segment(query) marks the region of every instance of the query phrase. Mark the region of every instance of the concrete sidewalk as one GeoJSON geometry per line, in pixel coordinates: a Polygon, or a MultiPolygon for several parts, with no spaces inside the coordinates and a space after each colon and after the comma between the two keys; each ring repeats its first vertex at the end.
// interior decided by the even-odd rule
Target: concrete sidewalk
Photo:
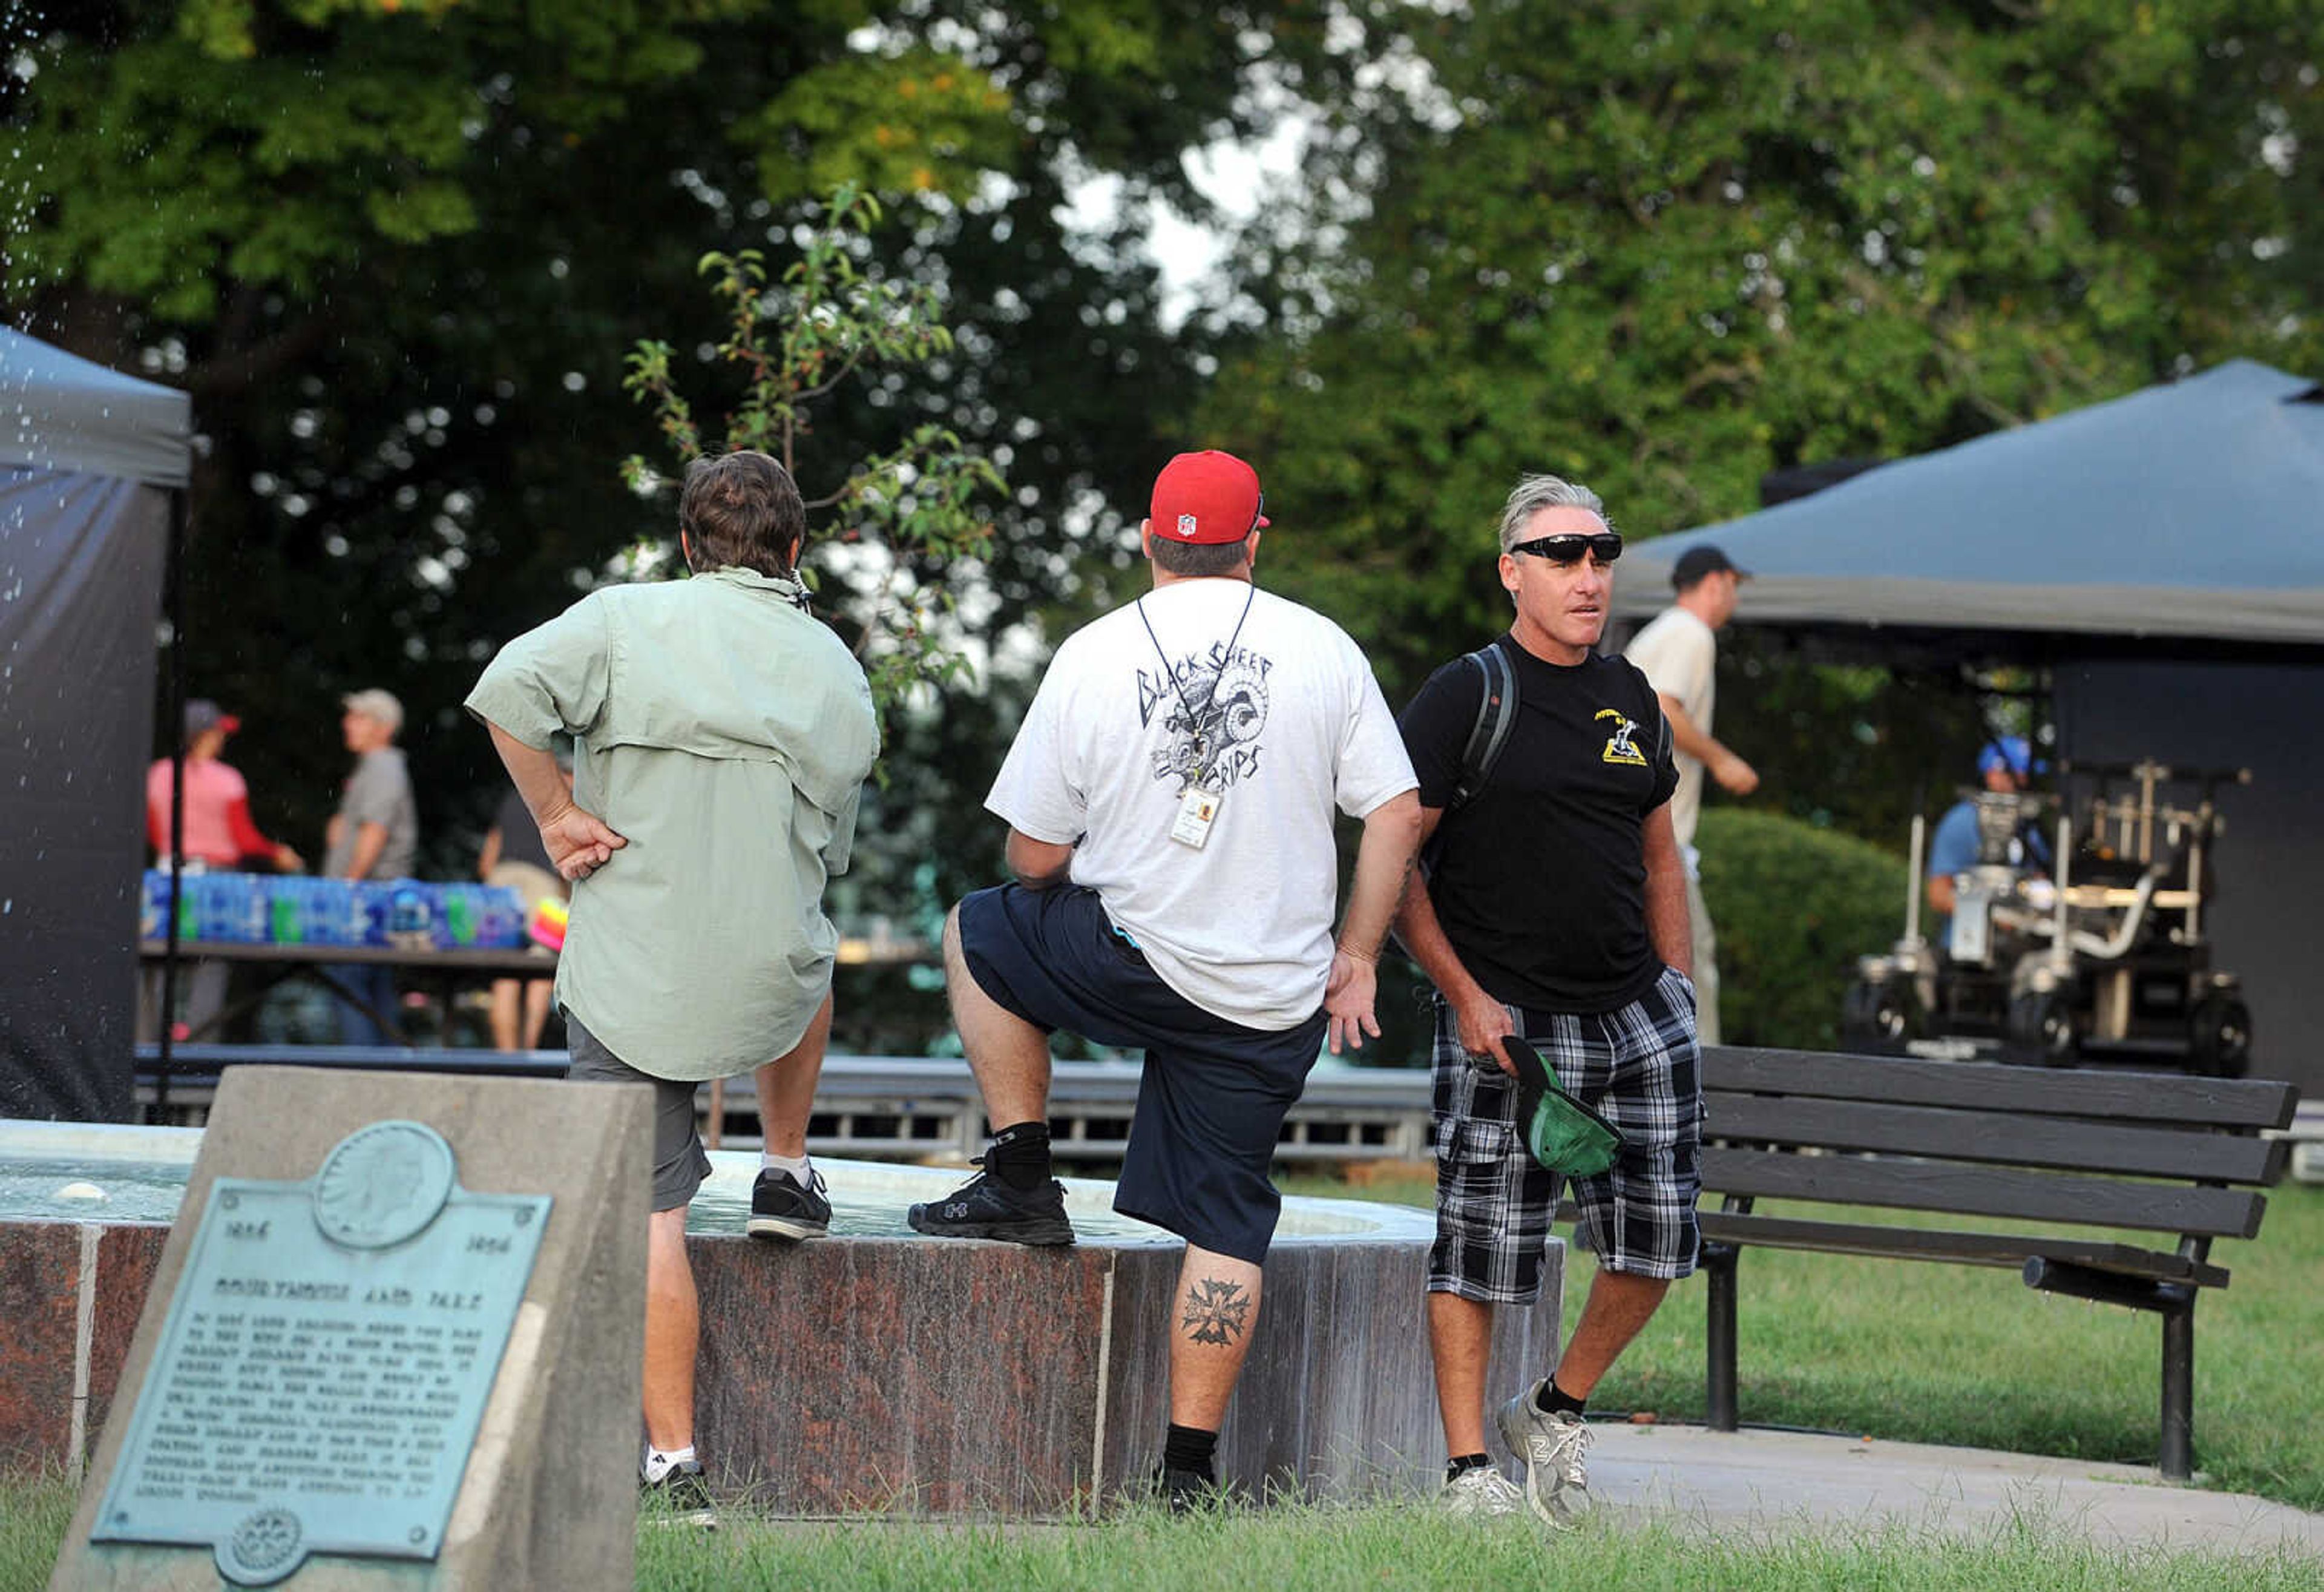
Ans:
{"type": "Polygon", "coordinates": [[[1729,1536],[1779,1529],[1892,1527],[1981,1541],[2002,1535],[2018,1519],[2034,1520],[2052,1531],[2078,1530],[2101,1548],[2148,1546],[2233,1553],[2289,1552],[2324,1560],[2324,1516],[2246,1495],[2168,1485],[2150,1467],[1823,1435],[1761,1430],[1720,1433],[1692,1426],[1592,1423],[1595,1443],[1587,1461],[1593,1500],[1617,1522],[1655,1522],[1729,1536]]]}

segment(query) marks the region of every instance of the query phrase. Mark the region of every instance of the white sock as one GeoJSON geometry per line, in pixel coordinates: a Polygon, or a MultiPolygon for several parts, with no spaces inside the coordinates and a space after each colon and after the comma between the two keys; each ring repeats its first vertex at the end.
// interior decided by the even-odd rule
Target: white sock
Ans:
{"type": "Polygon", "coordinates": [[[657,1485],[679,1466],[696,1461],[696,1447],[690,1444],[678,1450],[663,1451],[648,1444],[641,1465],[641,1475],[648,1485],[657,1485]]]}
{"type": "Polygon", "coordinates": [[[803,1154],[795,1158],[779,1156],[762,1150],[761,1165],[763,1170],[779,1171],[787,1175],[798,1186],[804,1189],[811,1186],[812,1172],[810,1157],[803,1154]]]}

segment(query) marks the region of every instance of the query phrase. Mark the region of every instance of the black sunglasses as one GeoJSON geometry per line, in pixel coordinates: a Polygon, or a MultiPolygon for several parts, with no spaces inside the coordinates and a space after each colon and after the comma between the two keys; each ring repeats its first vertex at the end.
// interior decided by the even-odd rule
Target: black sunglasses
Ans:
{"type": "Polygon", "coordinates": [[[1600,564],[1609,564],[1620,558],[1624,541],[1618,532],[1607,532],[1596,533],[1562,533],[1546,536],[1510,547],[1510,553],[1524,553],[1544,558],[1557,565],[1568,566],[1580,562],[1585,552],[1593,553],[1600,564]]]}

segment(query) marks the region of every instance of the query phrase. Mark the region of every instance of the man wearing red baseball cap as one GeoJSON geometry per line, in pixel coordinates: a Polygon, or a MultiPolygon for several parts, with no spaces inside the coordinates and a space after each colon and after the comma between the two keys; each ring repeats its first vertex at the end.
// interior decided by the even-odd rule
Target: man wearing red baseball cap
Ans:
{"type": "Polygon", "coordinates": [[[1169,1423],[1159,1484],[1173,1508],[1189,1505],[1215,1489],[1215,1438],[1247,1349],[1279,1200],[1268,1174],[1281,1121],[1326,1041],[1334,1052],[1376,1034],[1374,965],[1417,844],[1419,817],[1411,764],[1366,659],[1342,629],[1314,611],[1257,589],[1252,571],[1266,519],[1257,472],[1231,454],[1181,453],[1157,477],[1140,536],[1154,589],[1072,635],[1057,650],[985,804],[1010,825],[1006,855],[1016,882],[972,894],[952,912],[944,939],[953,1014],[996,1132],[979,1176],[942,1200],[910,1208],[911,1226],[929,1235],[1067,1245],[1074,1236],[1052,1171],[1047,1116],[1049,1032],[1061,1028],[1147,1057],[1114,1208],[1180,1235],[1187,1246],[1170,1318],[1169,1423]],[[1363,822],[1354,885],[1335,938],[1335,819],[1342,812],[1363,822]]]}

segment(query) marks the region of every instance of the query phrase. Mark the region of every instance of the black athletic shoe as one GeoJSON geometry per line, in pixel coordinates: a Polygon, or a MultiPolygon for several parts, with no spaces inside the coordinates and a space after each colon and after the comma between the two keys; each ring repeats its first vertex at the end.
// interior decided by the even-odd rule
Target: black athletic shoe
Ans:
{"type": "Polygon", "coordinates": [[[762,1169],[754,1182],[747,1232],[753,1237],[800,1240],[826,1235],[832,1213],[821,1173],[810,1171],[811,1186],[803,1188],[787,1173],[762,1169]]]}
{"type": "Polygon", "coordinates": [[[720,1523],[716,1505],[707,1487],[704,1469],[697,1461],[685,1461],[672,1467],[659,1482],[640,1481],[640,1502],[648,1513],[667,1515],[674,1523],[711,1529],[720,1523]]]}
{"type": "Polygon", "coordinates": [[[1022,1191],[999,1180],[989,1172],[982,1172],[939,1201],[910,1206],[908,1217],[913,1229],[930,1236],[999,1239],[1028,1245],[1062,1245],[1074,1244],[1074,1233],[1065,1209],[1062,1185],[1053,1180],[1039,1189],[1022,1191]]]}
{"type": "Polygon", "coordinates": [[[1166,1465],[1158,1468],[1154,1480],[1154,1495],[1174,1516],[1217,1511],[1225,1505],[1228,1498],[1213,1476],[1205,1471],[1171,1467],[1166,1465]]]}

